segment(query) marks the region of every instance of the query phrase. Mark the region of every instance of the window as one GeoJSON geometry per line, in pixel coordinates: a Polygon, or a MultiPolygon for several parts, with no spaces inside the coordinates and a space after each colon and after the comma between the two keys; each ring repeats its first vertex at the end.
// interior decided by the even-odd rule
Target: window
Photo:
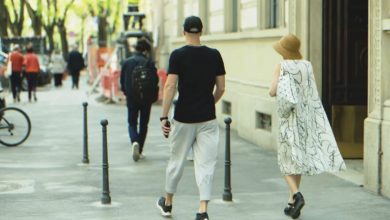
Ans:
{"type": "Polygon", "coordinates": [[[271,115],[260,112],[256,112],[256,127],[257,129],[261,129],[269,131],[273,130],[272,129],[272,124],[271,115]]]}
{"type": "Polygon", "coordinates": [[[199,16],[199,0],[185,0],[184,3],[184,18],[190,16],[194,15],[195,16],[199,16]]]}
{"type": "Polygon", "coordinates": [[[231,30],[233,32],[237,32],[238,30],[238,1],[240,0],[232,0],[232,9],[231,14],[232,12],[232,19],[231,21],[232,25],[231,30]]]}
{"type": "Polygon", "coordinates": [[[224,8],[224,0],[212,0],[207,2],[209,2],[209,32],[212,33],[224,32],[225,27],[224,8]]]}
{"type": "Polygon", "coordinates": [[[222,101],[222,113],[227,115],[231,115],[231,102],[226,101],[222,101]]]}
{"type": "Polygon", "coordinates": [[[289,4],[288,0],[284,0],[284,7],[282,11],[284,12],[284,26],[287,27],[289,18],[289,4]]]}
{"type": "Polygon", "coordinates": [[[256,0],[239,0],[240,15],[240,24],[241,30],[252,29],[259,27],[258,22],[258,10],[258,1],[256,0]]]}
{"type": "Polygon", "coordinates": [[[274,28],[278,27],[278,8],[279,0],[270,0],[269,9],[270,13],[269,26],[270,28],[274,28]]]}

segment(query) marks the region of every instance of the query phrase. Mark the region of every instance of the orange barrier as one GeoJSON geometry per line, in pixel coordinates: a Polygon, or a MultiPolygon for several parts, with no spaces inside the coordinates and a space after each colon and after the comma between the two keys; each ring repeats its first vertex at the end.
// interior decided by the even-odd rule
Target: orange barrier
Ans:
{"type": "Polygon", "coordinates": [[[167,73],[165,69],[158,69],[157,72],[157,74],[159,78],[159,98],[157,99],[162,100],[163,98],[163,92],[164,88],[167,78],[167,73]]]}
{"type": "Polygon", "coordinates": [[[116,102],[120,101],[124,99],[124,95],[120,88],[119,82],[120,74],[120,66],[118,62],[117,56],[116,49],[108,48],[101,48],[97,49],[97,48],[91,45],[89,52],[96,52],[95,60],[91,60],[92,66],[95,66],[98,71],[97,75],[95,76],[90,71],[90,78],[92,85],[91,92],[100,84],[101,91],[103,96],[111,102],[116,102]]]}

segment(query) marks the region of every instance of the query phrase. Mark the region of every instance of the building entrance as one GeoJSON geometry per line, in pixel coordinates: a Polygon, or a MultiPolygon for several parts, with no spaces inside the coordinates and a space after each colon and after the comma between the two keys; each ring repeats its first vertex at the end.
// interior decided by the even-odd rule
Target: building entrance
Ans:
{"type": "Polygon", "coordinates": [[[344,158],[349,159],[356,159],[363,158],[363,152],[364,120],[367,116],[367,87],[368,83],[367,78],[367,67],[368,56],[367,52],[368,42],[368,0],[323,0],[323,71],[322,98],[324,106],[330,121],[341,152],[344,158]]]}

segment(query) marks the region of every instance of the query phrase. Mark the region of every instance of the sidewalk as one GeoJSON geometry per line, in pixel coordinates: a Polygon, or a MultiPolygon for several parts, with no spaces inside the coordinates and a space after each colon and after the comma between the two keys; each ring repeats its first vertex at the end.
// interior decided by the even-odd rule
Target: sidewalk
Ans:
{"type": "MultiPolygon", "coordinates": [[[[161,106],[153,106],[145,149],[146,158],[136,163],[132,161],[131,152],[127,130],[127,114],[125,105],[106,105],[95,102],[96,95],[86,98],[86,87],[82,81],[80,90],[70,90],[68,83],[62,89],[45,88],[38,92],[38,103],[26,103],[26,94],[22,94],[22,103],[13,104],[8,100],[9,105],[20,107],[29,114],[33,127],[31,136],[22,146],[11,148],[0,146],[0,220],[74,220],[78,219],[89,220],[156,220],[163,219],[155,206],[156,199],[164,193],[165,169],[169,153],[167,141],[161,134],[159,121],[161,106]],[[108,119],[109,176],[112,205],[100,205],[102,191],[101,160],[102,142],[100,120],[108,119]],[[82,102],[88,100],[89,150],[90,165],[81,164],[83,148],[82,102]]],[[[212,220],[281,220],[292,219],[283,215],[288,195],[287,187],[279,172],[275,152],[249,143],[238,137],[234,131],[231,135],[232,156],[232,183],[233,203],[222,202],[224,171],[224,129],[221,128],[219,161],[217,167],[212,200],[209,207],[209,215],[212,220]]],[[[303,178],[301,190],[307,202],[300,219],[313,220],[390,220],[390,200],[370,193],[363,188],[330,174],[303,178]]],[[[174,203],[172,219],[181,220],[194,219],[198,203],[198,199],[192,163],[188,161],[174,203]]]]}

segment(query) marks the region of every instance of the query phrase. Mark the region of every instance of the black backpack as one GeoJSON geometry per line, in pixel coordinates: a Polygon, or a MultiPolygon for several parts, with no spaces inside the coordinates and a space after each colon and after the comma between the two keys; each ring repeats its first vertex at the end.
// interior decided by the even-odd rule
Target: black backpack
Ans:
{"type": "Polygon", "coordinates": [[[131,79],[132,89],[132,96],[135,102],[141,105],[146,104],[151,104],[156,101],[157,102],[159,89],[158,84],[158,78],[156,72],[152,71],[154,70],[148,67],[149,60],[146,58],[145,62],[138,64],[133,70],[131,79]]]}

